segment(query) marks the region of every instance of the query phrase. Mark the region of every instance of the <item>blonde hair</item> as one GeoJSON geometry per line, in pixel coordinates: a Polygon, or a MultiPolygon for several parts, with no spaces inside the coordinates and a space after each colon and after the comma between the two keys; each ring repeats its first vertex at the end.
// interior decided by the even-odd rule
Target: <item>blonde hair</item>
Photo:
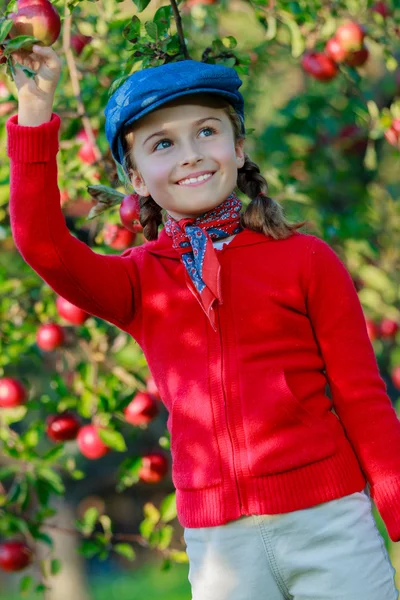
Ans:
{"type": "MultiPolygon", "coordinates": [[[[291,236],[297,230],[309,222],[290,223],[286,218],[282,207],[279,203],[268,196],[268,185],[266,179],[261,175],[259,166],[245,153],[245,161],[243,166],[238,169],[237,184],[235,191],[240,190],[249,197],[251,201],[246,208],[240,215],[240,223],[242,227],[270,236],[276,239],[284,239],[291,236]]],[[[168,215],[155,201],[151,196],[140,196],[140,220],[145,238],[150,241],[158,238],[158,231],[159,225],[166,222],[168,215]]],[[[240,118],[230,103],[221,97],[209,94],[205,97],[201,94],[206,104],[218,108],[222,108],[232,124],[235,144],[246,137],[242,132],[240,118]]],[[[123,142],[124,156],[122,164],[124,171],[124,177],[121,181],[127,191],[132,188],[132,183],[126,174],[137,170],[132,155],[134,137],[135,123],[126,128],[123,134],[123,142]]]]}

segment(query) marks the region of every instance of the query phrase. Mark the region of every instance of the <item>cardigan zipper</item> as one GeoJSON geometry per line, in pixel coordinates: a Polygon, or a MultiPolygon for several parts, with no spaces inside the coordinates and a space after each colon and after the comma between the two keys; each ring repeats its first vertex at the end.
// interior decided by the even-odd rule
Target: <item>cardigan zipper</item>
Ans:
{"type": "MultiPolygon", "coordinates": [[[[235,456],[233,443],[228,420],[227,411],[226,397],[224,381],[224,367],[223,344],[221,322],[221,314],[218,306],[218,327],[220,336],[221,358],[221,381],[223,393],[224,403],[224,410],[226,423],[230,441],[232,455],[233,461],[233,466],[235,481],[240,508],[242,509],[242,504],[239,486],[236,474],[235,456]]],[[[215,304],[218,305],[218,303],[215,304]]]]}

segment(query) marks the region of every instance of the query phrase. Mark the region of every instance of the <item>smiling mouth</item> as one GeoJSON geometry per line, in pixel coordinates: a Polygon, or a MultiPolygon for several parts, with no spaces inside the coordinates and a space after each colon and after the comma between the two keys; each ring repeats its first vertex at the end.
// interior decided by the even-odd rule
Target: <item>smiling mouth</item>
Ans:
{"type": "Polygon", "coordinates": [[[178,182],[179,183],[175,184],[181,187],[196,187],[201,185],[211,180],[213,177],[215,173],[212,173],[211,176],[205,179],[196,182],[183,184],[178,182]]]}

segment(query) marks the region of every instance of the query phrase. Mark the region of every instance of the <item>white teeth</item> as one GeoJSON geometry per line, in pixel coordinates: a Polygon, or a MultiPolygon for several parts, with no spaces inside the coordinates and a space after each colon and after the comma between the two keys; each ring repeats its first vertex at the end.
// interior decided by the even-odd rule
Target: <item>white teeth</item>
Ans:
{"type": "Polygon", "coordinates": [[[211,177],[212,176],[211,172],[210,174],[206,174],[202,175],[197,178],[191,178],[178,182],[179,185],[195,183],[196,182],[202,181],[211,177]]]}

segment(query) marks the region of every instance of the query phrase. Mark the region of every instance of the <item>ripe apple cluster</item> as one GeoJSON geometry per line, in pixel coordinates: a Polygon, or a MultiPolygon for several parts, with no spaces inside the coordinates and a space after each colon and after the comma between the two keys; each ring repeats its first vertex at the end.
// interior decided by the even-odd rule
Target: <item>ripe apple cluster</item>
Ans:
{"type": "Polygon", "coordinates": [[[302,59],[302,66],[305,72],[317,79],[326,82],[332,80],[338,73],[338,64],[343,63],[350,66],[357,67],[364,65],[370,55],[368,49],[364,44],[364,40],[366,33],[364,28],[359,24],[353,21],[348,21],[341,25],[336,31],[335,35],[327,41],[324,52],[310,51],[305,54],[302,59]]]}

